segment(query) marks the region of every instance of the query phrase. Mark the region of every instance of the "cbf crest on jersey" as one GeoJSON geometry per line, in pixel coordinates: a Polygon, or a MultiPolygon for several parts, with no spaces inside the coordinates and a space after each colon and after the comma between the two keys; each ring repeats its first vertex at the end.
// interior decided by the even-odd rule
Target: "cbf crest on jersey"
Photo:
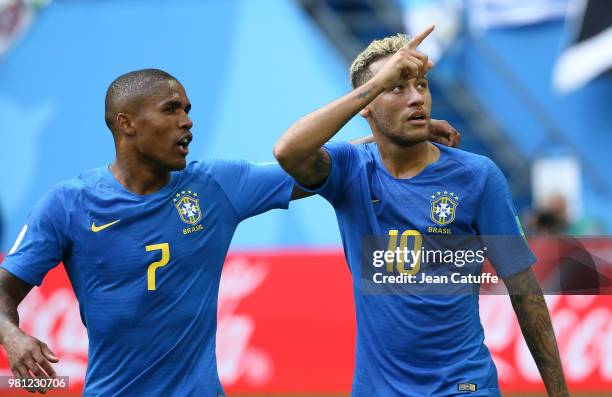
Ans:
{"type": "Polygon", "coordinates": [[[174,205],[176,208],[182,221],[187,224],[194,225],[200,221],[202,217],[201,210],[199,204],[198,194],[189,190],[177,193],[173,200],[174,205]]]}
{"type": "Polygon", "coordinates": [[[452,192],[444,191],[439,191],[431,195],[431,217],[432,221],[439,225],[447,225],[454,221],[459,198],[457,195],[452,192]]]}

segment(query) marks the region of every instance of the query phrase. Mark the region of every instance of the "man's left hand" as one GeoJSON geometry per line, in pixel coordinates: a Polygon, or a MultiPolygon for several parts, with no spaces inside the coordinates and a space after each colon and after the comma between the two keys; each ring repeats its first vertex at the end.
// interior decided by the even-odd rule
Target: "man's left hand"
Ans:
{"type": "Polygon", "coordinates": [[[429,139],[437,143],[452,147],[459,147],[461,140],[461,134],[452,126],[445,120],[439,120],[431,119],[430,124],[429,135],[429,139]]]}

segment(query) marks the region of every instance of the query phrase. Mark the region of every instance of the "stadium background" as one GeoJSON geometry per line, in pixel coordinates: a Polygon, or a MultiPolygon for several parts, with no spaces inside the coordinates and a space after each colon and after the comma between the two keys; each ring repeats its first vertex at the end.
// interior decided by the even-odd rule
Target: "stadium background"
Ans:
{"type": "MultiPolygon", "coordinates": [[[[437,31],[426,49],[438,62],[431,78],[434,117],[448,120],[464,134],[461,148],[491,156],[506,173],[526,226],[533,233],[557,232],[608,235],[612,226],[612,213],[609,209],[612,175],[605,169],[609,164],[612,86],[605,66],[589,73],[588,67],[568,61],[568,48],[580,39],[583,27],[602,22],[587,20],[583,2],[555,0],[526,1],[294,0],[146,0],[82,0],[0,1],[0,218],[0,252],[8,252],[31,207],[53,184],[86,169],[110,163],[115,152],[103,119],[103,98],[108,84],[118,75],[137,68],[156,67],[169,71],[183,83],[193,105],[194,137],[189,158],[238,158],[256,161],[272,161],[271,145],[294,120],[349,90],[346,66],[355,54],[372,39],[398,31],[418,31],[426,22],[437,21],[437,31]],[[552,211],[555,229],[545,222],[552,211]]],[[[347,392],[350,386],[354,337],[354,315],[348,270],[342,256],[339,233],[332,208],[320,198],[293,203],[290,211],[274,211],[244,222],[237,231],[224,273],[220,298],[218,349],[220,374],[230,396],[242,393],[322,395],[347,392]]],[[[612,394],[612,301],[607,297],[552,297],[548,297],[568,379],[573,392],[612,394]]],[[[62,359],[57,372],[70,376],[75,391],[82,381],[87,345],[74,297],[59,266],[20,308],[23,328],[50,344],[62,359]]],[[[482,297],[481,309],[488,345],[496,359],[504,392],[523,394],[543,391],[506,297],[482,297]]],[[[367,134],[365,121],[354,119],[337,138],[346,140],[367,134]]],[[[612,48],[610,44],[580,57],[589,65],[602,63],[596,57],[612,48]]],[[[2,352],[0,371],[10,374],[2,352]]],[[[611,246],[601,248],[608,257],[611,246]]]]}

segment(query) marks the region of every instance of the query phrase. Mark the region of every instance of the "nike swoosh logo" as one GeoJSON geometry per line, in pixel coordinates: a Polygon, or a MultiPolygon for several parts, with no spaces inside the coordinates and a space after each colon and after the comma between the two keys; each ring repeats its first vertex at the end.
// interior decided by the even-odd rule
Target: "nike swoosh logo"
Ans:
{"type": "Polygon", "coordinates": [[[121,220],[117,220],[100,226],[96,226],[94,221],[93,223],[92,221],[91,231],[95,233],[99,232],[119,222],[121,220]]]}
{"type": "Polygon", "coordinates": [[[380,199],[373,199],[375,200],[371,200],[372,205],[373,204],[376,204],[380,202],[380,199]]]}

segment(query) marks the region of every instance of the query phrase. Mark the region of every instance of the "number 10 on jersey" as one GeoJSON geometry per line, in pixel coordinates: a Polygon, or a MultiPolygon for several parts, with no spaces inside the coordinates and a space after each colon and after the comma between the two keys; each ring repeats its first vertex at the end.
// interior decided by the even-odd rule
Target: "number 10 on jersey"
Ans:
{"type": "Polygon", "coordinates": [[[398,247],[398,230],[388,230],[389,239],[388,250],[389,251],[396,253],[394,261],[387,261],[386,268],[388,273],[394,273],[394,265],[396,265],[397,271],[400,273],[413,275],[419,272],[420,268],[421,259],[419,251],[422,249],[422,236],[420,232],[416,230],[409,229],[402,232],[398,247]],[[413,263],[408,265],[408,270],[405,265],[405,259],[410,257],[414,259],[413,263]],[[409,241],[412,241],[412,247],[408,248],[409,241]],[[412,255],[407,255],[410,250],[412,255]]]}

